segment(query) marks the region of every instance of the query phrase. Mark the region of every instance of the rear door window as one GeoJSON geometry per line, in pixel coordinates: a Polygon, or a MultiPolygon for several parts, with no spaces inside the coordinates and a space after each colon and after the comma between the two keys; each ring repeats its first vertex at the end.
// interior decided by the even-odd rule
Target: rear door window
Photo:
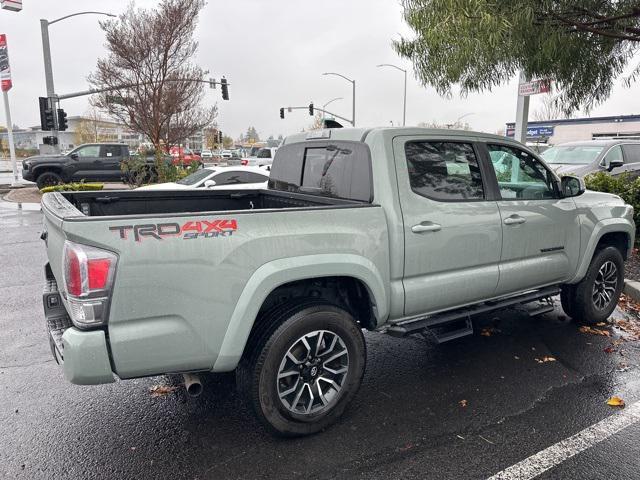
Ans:
{"type": "Polygon", "coordinates": [[[216,185],[230,185],[244,183],[241,178],[243,174],[242,172],[234,171],[232,172],[224,172],[217,175],[212,178],[216,183],[216,185]]]}
{"type": "Polygon", "coordinates": [[[484,199],[484,190],[479,165],[472,145],[468,143],[417,141],[410,141],[405,144],[405,152],[411,189],[417,194],[434,200],[445,201],[478,200],[484,199]]]}
{"type": "Polygon", "coordinates": [[[626,159],[626,163],[640,163],[640,144],[624,144],[623,147],[626,159]]]}
{"type": "Polygon", "coordinates": [[[119,145],[106,145],[102,147],[103,151],[101,155],[103,157],[113,158],[114,157],[118,157],[122,156],[122,147],[119,145]]]}

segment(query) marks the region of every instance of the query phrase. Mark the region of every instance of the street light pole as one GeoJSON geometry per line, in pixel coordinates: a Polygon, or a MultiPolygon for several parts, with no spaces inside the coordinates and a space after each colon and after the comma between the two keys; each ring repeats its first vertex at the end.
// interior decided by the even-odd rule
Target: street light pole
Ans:
{"type": "MultiPolygon", "coordinates": [[[[44,19],[40,19],[43,53],[45,75],[46,89],[50,109],[54,110],[54,129],[50,132],[53,137],[57,138],[58,134],[57,116],[55,112],[57,100],[55,94],[50,47],[49,34],[48,26],[73,16],[88,14],[92,14],[103,15],[111,17],[116,17],[116,15],[104,12],[88,11],[70,14],[51,21],[44,19]]],[[[55,152],[59,153],[59,145],[52,145],[55,152]]]]}
{"type": "Polygon", "coordinates": [[[405,126],[406,124],[406,111],[407,89],[407,70],[392,64],[380,64],[376,67],[384,67],[386,66],[394,68],[404,73],[404,83],[403,106],[403,121],[402,125],[405,126]]]}
{"type": "Polygon", "coordinates": [[[356,84],[355,80],[352,80],[341,74],[333,72],[325,72],[321,75],[333,75],[338,76],[353,84],[352,85],[352,119],[350,123],[355,127],[355,120],[356,98],[356,84]]]}
{"type": "Polygon", "coordinates": [[[338,97],[334,98],[325,103],[322,108],[325,109],[326,107],[326,106],[335,101],[343,99],[343,97],[338,97]]]}

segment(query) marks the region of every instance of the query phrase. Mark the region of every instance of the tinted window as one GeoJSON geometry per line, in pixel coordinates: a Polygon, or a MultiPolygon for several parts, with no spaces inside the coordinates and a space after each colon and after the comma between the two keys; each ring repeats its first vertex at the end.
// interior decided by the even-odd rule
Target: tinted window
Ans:
{"type": "Polygon", "coordinates": [[[243,181],[247,183],[259,183],[267,181],[270,178],[266,175],[262,175],[257,173],[249,172],[243,172],[242,177],[243,181]]]}
{"type": "Polygon", "coordinates": [[[221,173],[211,178],[216,182],[216,185],[227,185],[244,183],[241,178],[242,172],[234,171],[232,172],[227,172],[221,173]]]}
{"type": "Polygon", "coordinates": [[[103,152],[102,156],[109,157],[118,157],[122,156],[122,149],[120,145],[105,145],[107,146],[103,146],[103,152]]]}
{"type": "Polygon", "coordinates": [[[194,185],[203,180],[207,178],[215,172],[209,169],[208,169],[201,169],[175,182],[178,184],[185,185],[194,185]]]}
{"type": "Polygon", "coordinates": [[[99,157],[100,146],[96,145],[89,145],[81,147],[74,151],[78,156],[82,158],[87,157],[99,157]]]}
{"type": "Polygon", "coordinates": [[[629,144],[623,146],[624,151],[627,158],[627,163],[636,163],[640,162],[640,144],[629,144]]]}
{"type": "Polygon", "coordinates": [[[260,150],[259,150],[257,154],[257,158],[271,158],[271,150],[269,149],[265,148],[260,150]]]}
{"type": "Polygon", "coordinates": [[[368,146],[362,142],[346,141],[327,142],[323,141],[309,141],[283,146],[277,150],[270,176],[269,189],[309,193],[367,202],[372,200],[372,184],[370,155],[368,146]]]}
{"type": "Polygon", "coordinates": [[[553,175],[546,169],[542,163],[526,152],[515,148],[502,145],[487,145],[492,163],[497,179],[502,199],[527,200],[555,198],[555,190],[553,184],[553,175]]]}
{"type": "Polygon", "coordinates": [[[472,145],[464,143],[415,141],[406,143],[405,149],[411,189],[419,195],[437,200],[453,200],[484,199],[484,194],[482,180],[477,160],[472,145]]]}
{"type": "Polygon", "coordinates": [[[585,145],[570,145],[566,146],[561,146],[553,147],[545,151],[542,156],[546,163],[551,164],[566,164],[585,165],[591,163],[600,155],[604,148],[603,146],[585,145]]]}

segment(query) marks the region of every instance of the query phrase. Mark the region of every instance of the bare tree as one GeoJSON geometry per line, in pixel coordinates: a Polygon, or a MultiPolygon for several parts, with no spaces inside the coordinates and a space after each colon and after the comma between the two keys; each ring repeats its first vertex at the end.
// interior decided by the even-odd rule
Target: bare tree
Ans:
{"type": "Polygon", "coordinates": [[[98,61],[96,70],[88,79],[96,89],[110,89],[97,95],[96,105],[132,130],[146,135],[158,153],[165,147],[178,144],[214,122],[217,112],[216,106],[206,108],[202,106],[204,98],[204,84],[196,80],[202,80],[206,73],[191,61],[199,45],[193,38],[199,13],[205,4],[204,0],[162,0],[155,10],[136,9],[133,2],[117,20],[100,21],[101,28],[105,31],[108,56],[98,61]]]}
{"type": "Polygon", "coordinates": [[[563,108],[559,97],[550,93],[543,95],[542,103],[538,109],[534,111],[533,116],[534,120],[539,121],[546,121],[567,118],[571,116],[567,116],[563,108]]]}

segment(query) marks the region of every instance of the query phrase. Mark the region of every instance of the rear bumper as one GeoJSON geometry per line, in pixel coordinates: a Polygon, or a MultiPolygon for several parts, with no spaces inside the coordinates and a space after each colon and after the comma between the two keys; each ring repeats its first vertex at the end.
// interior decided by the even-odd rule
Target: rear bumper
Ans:
{"type": "Polygon", "coordinates": [[[72,383],[82,385],[88,385],[110,383],[114,382],[114,377],[110,363],[105,332],[101,330],[83,331],[73,327],[59,294],[56,282],[49,270],[45,268],[47,279],[43,295],[43,303],[49,337],[49,341],[54,358],[63,368],[65,378],[72,383]]]}

